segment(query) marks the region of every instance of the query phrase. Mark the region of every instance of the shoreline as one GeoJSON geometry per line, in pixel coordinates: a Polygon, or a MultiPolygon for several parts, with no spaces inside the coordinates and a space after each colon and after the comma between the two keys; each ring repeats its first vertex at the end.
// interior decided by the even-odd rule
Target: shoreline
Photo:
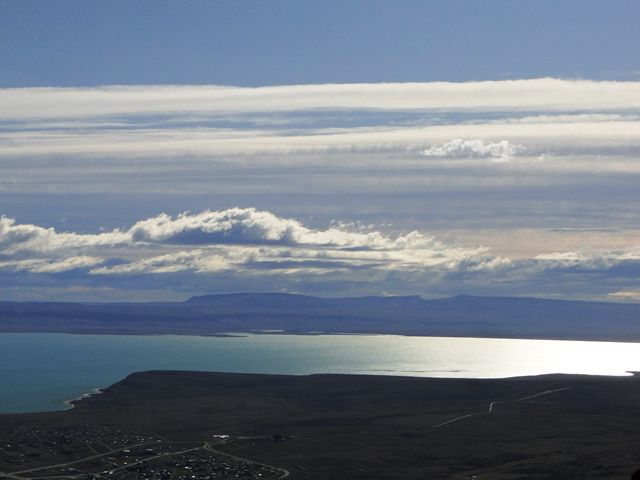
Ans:
{"type": "Polygon", "coordinates": [[[398,377],[420,379],[458,380],[479,381],[522,380],[533,379],[540,377],[559,376],[592,378],[619,378],[640,377],[640,371],[627,370],[619,374],[602,374],[562,373],[556,372],[525,375],[517,375],[502,377],[450,377],[415,375],[407,375],[405,371],[394,375],[393,371],[370,373],[361,372],[357,373],[337,373],[333,372],[315,373],[290,374],[244,372],[207,371],[197,370],[178,370],[147,370],[131,372],[121,379],[106,387],[97,387],[74,398],[64,400],[60,403],[64,408],[52,410],[14,412],[0,412],[0,416],[7,415],[22,415],[40,413],[61,412],[76,409],[76,403],[101,394],[107,389],[123,381],[129,376],[156,372],[198,374],[258,375],[284,377],[306,377],[326,375],[330,376],[381,377],[398,377]]]}
{"type": "Polygon", "coordinates": [[[5,331],[0,329],[0,335],[9,334],[64,335],[83,336],[140,337],[190,337],[213,338],[247,338],[253,336],[289,336],[294,337],[298,336],[305,337],[331,336],[338,337],[342,336],[397,337],[428,338],[457,339],[509,340],[518,341],[582,342],[589,343],[640,344],[640,340],[618,339],[599,339],[564,337],[512,337],[502,336],[436,335],[384,332],[358,332],[310,331],[306,332],[286,331],[253,330],[244,332],[240,331],[211,333],[182,333],[172,332],[160,333],[150,332],[146,333],[140,332],[100,332],[42,331],[5,331]]]}
{"type": "MultiPolygon", "coordinates": [[[[66,408],[59,410],[54,411],[65,411],[70,410],[76,407],[75,403],[83,400],[103,393],[103,392],[107,387],[95,387],[90,392],[84,393],[75,398],[63,400],[62,403],[66,408]]],[[[30,412],[24,412],[27,413],[32,413],[30,412]]]]}
{"type": "MultiPolygon", "coordinates": [[[[57,334],[5,336],[1,344],[20,350],[17,346],[27,346],[27,352],[43,343],[58,342],[66,349],[80,347],[81,352],[96,344],[103,345],[99,356],[108,363],[89,363],[82,366],[82,377],[76,378],[74,373],[64,389],[59,388],[56,396],[47,395],[45,387],[56,380],[42,377],[38,385],[17,388],[9,401],[5,401],[8,412],[0,408],[0,413],[24,413],[73,409],[83,399],[102,393],[105,387],[117,379],[135,372],[162,369],[279,374],[301,376],[316,374],[364,375],[378,377],[391,377],[488,379],[525,377],[556,373],[620,377],[636,376],[640,365],[638,358],[640,344],[630,343],[575,341],[536,341],[521,339],[491,339],[475,337],[435,337],[392,335],[318,335],[308,338],[280,332],[276,333],[253,332],[236,341],[225,342],[223,338],[176,335],[152,335],[147,339],[137,336],[113,335],[110,340],[104,336],[81,337],[64,334],[67,338],[49,336],[57,334]],[[158,361],[155,353],[132,365],[124,361],[111,371],[109,366],[109,356],[114,351],[127,351],[141,345],[161,355],[167,347],[183,353],[197,344],[197,351],[189,361],[175,363],[165,359],[158,361]],[[379,361],[370,354],[346,358],[339,362],[326,360],[327,352],[333,352],[336,347],[341,353],[357,349],[386,349],[386,344],[391,354],[409,344],[417,352],[415,356],[400,357],[392,356],[379,361]],[[311,356],[308,364],[293,366],[281,360],[287,356],[291,357],[299,346],[316,351],[322,356],[311,356]],[[474,350],[483,355],[470,364],[468,359],[460,362],[446,352],[461,352],[461,356],[474,350]],[[505,350],[506,354],[514,350],[533,353],[513,356],[511,362],[505,363],[500,355],[494,358],[492,352],[505,350]],[[610,362],[598,362],[595,355],[581,363],[575,359],[591,353],[604,352],[607,356],[612,355],[610,362]],[[267,369],[261,364],[259,354],[275,355],[276,363],[267,369]],[[542,363],[532,363],[528,356],[546,354],[550,359],[542,363]],[[256,353],[247,362],[246,353],[254,349],[256,353]],[[567,359],[567,352],[576,352],[577,358],[567,359]],[[442,351],[445,355],[432,358],[428,355],[442,351]]],[[[19,362],[11,369],[6,371],[3,378],[9,383],[20,374],[21,368],[19,362]]]]}
{"type": "MultiPolygon", "coordinates": [[[[139,442],[165,442],[158,454],[196,450],[209,443],[216,449],[216,434],[226,433],[234,440],[219,448],[225,453],[277,465],[301,478],[459,478],[498,479],[517,478],[587,478],[595,472],[613,478],[626,478],[639,467],[635,448],[637,409],[640,405],[640,377],[615,378],[589,375],[549,375],[484,380],[398,377],[362,375],[308,375],[302,376],[157,370],[135,373],[103,390],[109,395],[94,397],[68,411],[32,414],[0,415],[4,444],[22,444],[25,454],[33,452],[28,440],[46,439],[39,451],[44,452],[63,435],[79,440],[71,445],[61,445],[60,452],[44,460],[61,469],[45,473],[54,477],[112,469],[110,451],[105,452],[104,466],[94,468],[95,454],[82,441],[97,439],[125,450],[139,442]],[[88,468],[76,472],[65,471],[70,453],[88,468]]],[[[18,467],[5,461],[0,470],[21,474],[25,470],[46,466],[37,458],[27,457],[28,465],[18,467]]],[[[120,464],[148,458],[142,449],[121,456],[120,464]]]]}

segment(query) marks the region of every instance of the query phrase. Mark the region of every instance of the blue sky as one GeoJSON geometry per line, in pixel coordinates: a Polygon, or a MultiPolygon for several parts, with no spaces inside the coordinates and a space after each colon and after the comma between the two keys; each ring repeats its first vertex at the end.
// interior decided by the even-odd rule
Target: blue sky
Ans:
{"type": "Polygon", "coordinates": [[[640,6],[635,0],[600,1],[596,0],[382,1],[185,1],[3,0],[0,4],[0,86],[83,86],[113,84],[189,84],[264,85],[313,83],[495,80],[505,78],[559,77],[626,80],[639,77],[637,29],[640,6]]]}
{"type": "Polygon", "coordinates": [[[123,300],[180,299],[196,294],[238,291],[284,291],[323,295],[420,294],[430,298],[457,294],[518,295],[617,301],[640,300],[640,62],[637,2],[553,1],[260,2],[0,1],[0,264],[0,299],[123,300]]]}

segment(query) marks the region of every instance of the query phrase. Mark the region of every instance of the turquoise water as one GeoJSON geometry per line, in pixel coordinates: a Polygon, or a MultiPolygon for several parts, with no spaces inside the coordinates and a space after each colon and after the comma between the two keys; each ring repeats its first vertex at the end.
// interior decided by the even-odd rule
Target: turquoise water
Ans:
{"type": "Polygon", "coordinates": [[[628,371],[640,371],[640,344],[624,343],[460,338],[347,335],[290,336],[286,335],[252,335],[232,338],[181,336],[115,336],[52,334],[0,334],[0,413],[55,410],[65,408],[64,400],[77,397],[97,387],[107,386],[135,371],[158,369],[294,374],[323,373],[345,373],[474,378],[503,377],[549,373],[571,373],[621,375],[628,371]]]}

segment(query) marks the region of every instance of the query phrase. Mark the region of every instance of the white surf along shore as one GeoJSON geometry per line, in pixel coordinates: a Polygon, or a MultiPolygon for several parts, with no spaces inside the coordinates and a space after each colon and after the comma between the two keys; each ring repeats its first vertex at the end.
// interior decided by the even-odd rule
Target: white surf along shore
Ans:
{"type": "Polygon", "coordinates": [[[70,399],[64,400],[63,403],[66,407],[65,410],[71,409],[75,407],[75,403],[87,398],[100,394],[102,394],[105,387],[101,387],[99,388],[93,388],[90,392],[82,394],[80,396],[70,399]]]}

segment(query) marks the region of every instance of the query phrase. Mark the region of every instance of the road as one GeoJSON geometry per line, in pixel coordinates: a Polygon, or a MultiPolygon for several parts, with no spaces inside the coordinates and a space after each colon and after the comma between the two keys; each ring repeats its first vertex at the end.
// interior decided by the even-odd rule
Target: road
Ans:
{"type": "MultiPolygon", "coordinates": [[[[553,389],[554,390],[548,388],[555,384],[547,384],[535,390],[530,390],[508,395],[494,400],[489,403],[487,412],[492,415],[495,411],[496,407],[499,403],[512,402],[519,402],[529,400],[538,397],[555,393],[569,389],[571,387],[564,387],[553,389]],[[546,389],[540,392],[540,388],[544,388],[546,389]],[[520,397],[511,400],[512,397],[520,397]],[[525,395],[524,398],[520,396],[525,395]]],[[[457,417],[437,424],[432,426],[433,429],[442,427],[480,414],[485,412],[474,412],[457,417]]]]}
{"type": "Polygon", "coordinates": [[[141,443],[130,445],[115,449],[102,453],[63,463],[23,470],[9,473],[10,472],[0,472],[0,479],[4,477],[16,480],[32,480],[35,478],[76,478],[77,476],[42,477],[26,477],[19,475],[22,474],[29,473],[48,469],[61,468],[99,458],[123,451],[124,450],[147,445],[151,443],[141,443]]]}
{"type": "MultiPolygon", "coordinates": [[[[30,476],[29,477],[21,476],[21,474],[30,473],[49,469],[62,468],[92,460],[137,447],[148,445],[151,443],[141,443],[130,445],[115,449],[102,453],[67,462],[13,472],[0,472],[0,479],[4,478],[15,480],[48,480],[61,479],[74,480],[87,474],[81,473],[70,475],[65,475],[34,477],[30,476]]],[[[280,473],[279,480],[287,477],[291,474],[288,470],[224,452],[213,448],[211,443],[207,442],[200,446],[192,448],[169,452],[162,454],[146,458],[133,463],[127,464],[117,468],[96,473],[89,473],[95,478],[103,478],[104,474],[117,472],[122,470],[160,458],[177,455],[199,450],[203,450],[240,461],[256,465],[273,470],[280,473]]]]}
{"type": "Polygon", "coordinates": [[[203,448],[209,452],[214,453],[231,458],[237,460],[250,463],[277,471],[282,474],[277,479],[282,479],[288,477],[291,473],[286,469],[270,465],[246,458],[237,456],[232,454],[221,451],[212,447],[210,443],[205,443],[203,448]]]}

